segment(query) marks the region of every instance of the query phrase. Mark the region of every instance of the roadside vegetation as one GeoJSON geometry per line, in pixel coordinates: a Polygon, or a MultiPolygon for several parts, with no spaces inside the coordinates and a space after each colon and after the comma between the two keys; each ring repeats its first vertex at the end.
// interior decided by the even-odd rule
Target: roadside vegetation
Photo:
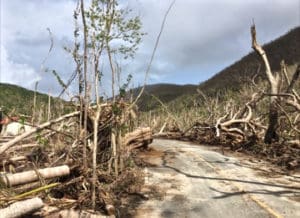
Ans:
{"type": "MultiPolygon", "coordinates": [[[[165,103],[157,97],[153,96],[161,106],[157,108],[144,113],[140,120],[144,125],[148,125],[157,132],[155,136],[179,139],[190,140],[200,143],[216,145],[221,145],[221,149],[228,148],[237,151],[243,151],[260,158],[262,157],[286,169],[295,170],[299,169],[300,149],[299,90],[300,92],[299,73],[299,50],[293,46],[299,44],[298,39],[300,28],[298,27],[280,38],[263,47],[258,44],[248,44],[256,50],[258,45],[260,49],[258,53],[253,52],[236,63],[222,71],[211,79],[199,85],[196,95],[183,95],[170,103],[165,103]],[[286,52],[288,60],[284,59],[286,52]],[[282,44],[283,50],[279,49],[282,44]],[[291,52],[286,51],[288,47],[291,52]],[[275,62],[279,60],[279,64],[275,62]]],[[[252,37],[256,37],[256,34],[252,33],[252,37]]]]}

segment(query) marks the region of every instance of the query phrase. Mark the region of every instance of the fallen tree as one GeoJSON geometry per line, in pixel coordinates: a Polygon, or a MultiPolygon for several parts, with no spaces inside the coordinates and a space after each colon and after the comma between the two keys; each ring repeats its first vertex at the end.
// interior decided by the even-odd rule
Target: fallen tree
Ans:
{"type": "Polygon", "coordinates": [[[2,218],[15,218],[31,214],[42,208],[44,205],[43,201],[39,198],[38,197],[34,198],[16,202],[3,209],[0,209],[0,213],[2,218]]]}
{"type": "Polygon", "coordinates": [[[65,176],[70,174],[70,170],[68,166],[64,165],[65,166],[61,166],[50,168],[41,169],[28,171],[14,174],[7,174],[1,175],[0,179],[0,183],[5,185],[7,187],[11,187],[13,186],[25,184],[36,181],[40,179],[48,179],[57,177],[61,176],[65,176]]]}

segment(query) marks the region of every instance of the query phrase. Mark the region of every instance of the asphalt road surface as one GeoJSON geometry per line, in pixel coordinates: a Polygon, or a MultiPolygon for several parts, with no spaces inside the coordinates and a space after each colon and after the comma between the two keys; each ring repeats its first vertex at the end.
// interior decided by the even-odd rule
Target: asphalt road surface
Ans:
{"type": "Polygon", "coordinates": [[[220,217],[225,218],[235,218],[286,217],[295,218],[300,217],[300,174],[287,175],[283,175],[276,172],[276,168],[271,168],[265,162],[244,156],[228,155],[224,155],[215,151],[213,147],[196,145],[189,143],[170,140],[155,140],[150,146],[154,151],[144,154],[143,159],[152,165],[145,169],[146,176],[145,181],[146,185],[144,189],[145,193],[151,189],[149,200],[143,201],[137,209],[136,217],[154,218],[159,217],[171,217],[204,218],[209,217],[216,218],[220,217]]]}

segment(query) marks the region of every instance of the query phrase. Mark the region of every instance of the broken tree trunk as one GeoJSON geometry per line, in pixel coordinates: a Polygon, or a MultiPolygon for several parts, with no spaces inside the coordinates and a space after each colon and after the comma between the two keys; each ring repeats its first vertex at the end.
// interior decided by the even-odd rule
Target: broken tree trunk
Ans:
{"type": "Polygon", "coordinates": [[[146,127],[144,128],[140,128],[132,132],[126,134],[123,140],[125,145],[126,146],[128,147],[129,145],[129,150],[136,149],[136,148],[145,147],[152,142],[153,138],[152,135],[152,131],[150,127],[146,127]]]}
{"type": "Polygon", "coordinates": [[[44,206],[43,202],[40,198],[36,197],[37,198],[28,199],[23,201],[19,201],[14,203],[10,205],[6,208],[0,210],[1,217],[4,218],[15,218],[30,214],[40,209],[44,206]]]}
{"type": "Polygon", "coordinates": [[[69,167],[66,165],[62,165],[64,166],[60,166],[51,168],[40,169],[36,171],[34,170],[19,173],[13,174],[6,174],[1,176],[0,179],[0,183],[5,185],[7,187],[11,187],[17,185],[25,184],[39,180],[39,177],[42,177],[43,179],[47,179],[62,176],[69,175],[70,171],[69,167]]]}
{"type": "Polygon", "coordinates": [[[272,73],[268,59],[266,54],[263,48],[257,43],[256,36],[256,31],[254,23],[251,27],[252,44],[252,48],[260,55],[264,62],[266,70],[265,72],[268,80],[270,84],[271,95],[270,99],[269,112],[269,123],[268,128],[265,134],[264,142],[268,144],[272,143],[273,141],[277,141],[279,140],[278,135],[276,131],[278,126],[278,116],[279,118],[278,109],[276,103],[276,102],[278,98],[277,94],[278,94],[279,81],[279,76],[272,73]]]}
{"type": "Polygon", "coordinates": [[[50,126],[65,119],[76,116],[80,114],[80,111],[75,111],[77,112],[72,112],[74,113],[67,114],[58,118],[42,124],[38,126],[33,128],[26,132],[3,144],[0,148],[0,154],[4,153],[7,149],[14,145],[25,138],[40,130],[50,126]]]}

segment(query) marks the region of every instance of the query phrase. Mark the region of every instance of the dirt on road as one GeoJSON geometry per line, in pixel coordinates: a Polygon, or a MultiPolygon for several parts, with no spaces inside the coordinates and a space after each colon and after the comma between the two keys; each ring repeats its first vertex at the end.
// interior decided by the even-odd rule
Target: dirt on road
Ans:
{"type": "Polygon", "coordinates": [[[300,217],[300,174],[288,174],[271,167],[269,167],[267,163],[260,160],[249,159],[242,156],[223,155],[218,152],[212,147],[195,145],[190,143],[171,140],[154,140],[149,150],[142,153],[138,156],[148,165],[145,169],[145,186],[142,193],[147,196],[147,200],[143,200],[135,211],[135,217],[155,218],[162,217],[210,217],[214,218],[219,217],[225,218],[270,217],[289,217],[291,218],[300,217]]]}

